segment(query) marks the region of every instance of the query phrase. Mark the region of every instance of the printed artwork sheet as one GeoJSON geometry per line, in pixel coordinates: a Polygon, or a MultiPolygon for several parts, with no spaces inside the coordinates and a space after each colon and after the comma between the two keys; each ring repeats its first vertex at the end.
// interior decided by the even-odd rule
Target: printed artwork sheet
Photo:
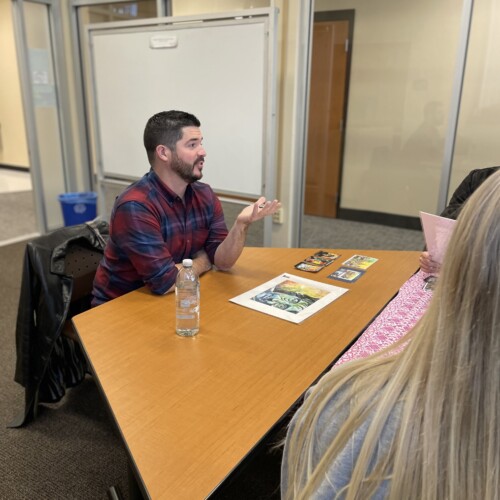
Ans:
{"type": "Polygon", "coordinates": [[[229,301],[249,308],[298,324],[341,296],[349,289],[346,289],[285,273],[251,290],[233,298],[229,301]]]}
{"type": "Polygon", "coordinates": [[[426,244],[429,253],[434,261],[440,264],[442,263],[447,247],[456,222],[455,220],[423,212],[420,212],[420,216],[426,244]]]}

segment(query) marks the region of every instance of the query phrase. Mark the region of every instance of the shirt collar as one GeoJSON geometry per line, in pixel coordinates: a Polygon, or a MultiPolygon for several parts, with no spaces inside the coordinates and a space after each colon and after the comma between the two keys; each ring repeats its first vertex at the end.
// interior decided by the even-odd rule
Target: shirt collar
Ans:
{"type": "MultiPolygon", "coordinates": [[[[152,168],[151,168],[147,175],[149,176],[150,181],[165,197],[171,206],[176,200],[181,198],[174,192],[163,182],[152,168]]],[[[186,203],[191,200],[193,191],[191,184],[186,187],[185,196],[185,201],[186,203]]]]}

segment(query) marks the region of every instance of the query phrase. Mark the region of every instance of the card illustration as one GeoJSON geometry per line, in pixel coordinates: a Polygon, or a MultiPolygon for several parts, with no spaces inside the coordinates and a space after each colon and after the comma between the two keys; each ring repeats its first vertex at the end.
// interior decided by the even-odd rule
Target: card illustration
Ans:
{"type": "Polygon", "coordinates": [[[296,314],[308,307],[324,296],[328,295],[328,291],[323,290],[307,285],[295,282],[291,280],[286,280],[273,287],[252,297],[251,300],[285,311],[296,314]]]}
{"type": "Polygon", "coordinates": [[[325,261],[332,262],[340,257],[340,255],[338,254],[333,253],[325,251],[319,251],[314,254],[314,256],[321,259],[325,261]]]}
{"type": "Polygon", "coordinates": [[[323,266],[327,264],[328,262],[329,261],[325,261],[320,258],[315,256],[312,256],[305,259],[304,262],[312,264],[318,266],[323,266]]]}
{"type": "Polygon", "coordinates": [[[318,272],[325,267],[329,265],[339,257],[340,255],[325,251],[319,251],[312,255],[313,256],[308,257],[301,262],[295,265],[295,269],[296,268],[303,271],[312,272],[318,272]]]}
{"type": "Polygon", "coordinates": [[[337,270],[328,276],[328,278],[345,282],[354,282],[360,278],[364,273],[366,271],[352,269],[350,268],[342,267],[337,270]]]}
{"type": "Polygon", "coordinates": [[[303,271],[316,273],[323,269],[323,266],[312,264],[304,261],[299,263],[295,265],[295,268],[303,271]]]}
{"type": "Polygon", "coordinates": [[[365,270],[375,263],[379,259],[371,257],[360,255],[354,255],[342,264],[345,266],[357,269],[365,270]]]}

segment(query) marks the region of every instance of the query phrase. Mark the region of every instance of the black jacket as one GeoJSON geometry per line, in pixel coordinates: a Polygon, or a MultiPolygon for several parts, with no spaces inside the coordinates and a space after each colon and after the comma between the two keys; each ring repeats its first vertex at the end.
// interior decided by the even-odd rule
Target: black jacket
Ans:
{"type": "Polygon", "coordinates": [[[441,214],[441,216],[452,219],[456,219],[466,201],[473,193],[486,179],[500,168],[499,166],[485,168],[472,170],[464,179],[455,191],[447,206],[441,214]]]}
{"type": "Polygon", "coordinates": [[[78,345],[69,338],[60,336],[66,321],[73,315],[90,307],[90,298],[80,302],[74,310],[70,311],[71,300],[73,288],[73,278],[65,273],[65,256],[70,245],[77,244],[102,252],[109,234],[108,222],[98,221],[63,228],[34,239],[26,245],[16,330],[16,347],[17,355],[15,381],[26,388],[26,403],[24,413],[10,425],[16,427],[24,424],[29,413],[35,409],[38,401],[57,401],[65,394],[65,388],[75,385],[83,379],[86,369],[85,358],[78,345]]]}

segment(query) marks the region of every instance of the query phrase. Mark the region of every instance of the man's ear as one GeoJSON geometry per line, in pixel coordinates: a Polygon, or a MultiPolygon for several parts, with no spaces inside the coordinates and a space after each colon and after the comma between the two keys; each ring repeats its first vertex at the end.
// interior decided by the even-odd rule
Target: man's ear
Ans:
{"type": "Polygon", "coordinates": [[[163,161],[169,161],[171,158],[171,151],[167,146],[163,145],[160,145],[156,146],[156,153],[159,159],[163,161]]]}

